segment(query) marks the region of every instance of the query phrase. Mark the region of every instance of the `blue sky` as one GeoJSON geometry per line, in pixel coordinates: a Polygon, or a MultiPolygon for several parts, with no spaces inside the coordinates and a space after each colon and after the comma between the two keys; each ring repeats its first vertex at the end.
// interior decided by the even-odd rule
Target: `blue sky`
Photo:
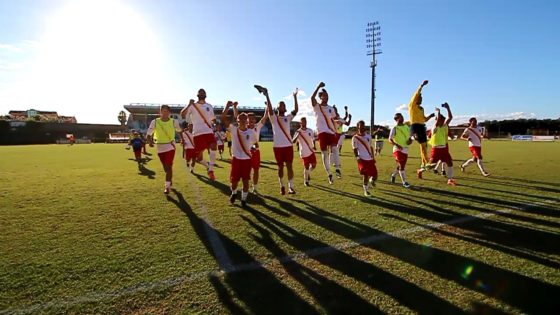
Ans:
{"type": "Polygon", "coordinates": [[[76,115],[79,122],[118,123],[116,118],[123,104],[134,102],[186,103],[201,86],[207,90],[209,103],[222,105],[227,99],[238,100],[242,105],[261,106],[263,101],[252,87],[256,83],[267,86],[274,101],[287,100],[288,108],[292,106],[290,95],[296,86],[303,90],[300,101],[302,115],[309,115],[309,96],[319,81],[325,81],[333,105],[348,106],[355,119],[369,119],[371,72],[365,45],[365,30],[368,22],[378,20],[382,28],[382,54],[378,56],[377,78],[376,123],[392,125],[391,119],[399,106],[406,103],[422,79],[431,80],[424,93],[424,106],[428,112],[444,101],[450,102],[458,123],[475,114],[480,120],[528,117],[560,118],[560,108],[556,94],[560,84],[560,1],[374,1],[271,1],[237,1],[99,0],[95,1],[23,0],[18,1],[0,0],[0,85],[0,113],[5,114],[11,109],[30,109],[55,110],[64,115],[76,115]]]}

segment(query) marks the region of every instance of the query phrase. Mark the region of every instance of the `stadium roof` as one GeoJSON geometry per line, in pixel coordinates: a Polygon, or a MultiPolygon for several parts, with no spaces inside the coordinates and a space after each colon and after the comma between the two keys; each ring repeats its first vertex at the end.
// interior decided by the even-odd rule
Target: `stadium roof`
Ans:
{"type": "MultiPolygon", "coordinates": [[[[131,103],[123,107],[132,114],[159,114],[159,107],[164,104],[153,103],[131,103]]],[[[259,113],[264,113],[265,107],[242,106],[238,106],[239,111],[243,112],[252,111],[259,113]]],[[[167,104],[170,108],[172,113],[178,113],[188,104],[167,104]]],[[[221,112],[225,106],[222,105],[214,105],[214,112],[221,112]]]]}

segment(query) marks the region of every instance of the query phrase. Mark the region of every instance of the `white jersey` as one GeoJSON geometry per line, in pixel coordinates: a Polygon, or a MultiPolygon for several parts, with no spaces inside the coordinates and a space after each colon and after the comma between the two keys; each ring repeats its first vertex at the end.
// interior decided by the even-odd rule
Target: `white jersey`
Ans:
{"type": "Polygon", "coordinates": [[[257,141],[252,147],[251,149],[254,150],[259,150],[258,141],[260,141],[260,134],[262,127],[263,129],[264,124],[260,122],[259,122],[251,129],[254,131],[257,141]]]}
{"type": "Polygon", "coordinates": [[[306,128],[305,130],[300,128],[296,132],[294,136],[294,138],[298,140],[299,146],[299,153],[301,158],[307,157],[314,153],[313,146],[313,141],[314,137],[313,132],[310,128],[306,128]]]}
{"type": "Polygon", "coordinates": [[[317,124],[317,129],[318,133],[324,133],[335,134],[336,127],[335,126],[333,120],[336,116],[333,108],[329,105],[323,106],[319,104],[313,107],[314,112],[317,124]]]}
{"type": "Polygon", "coordinates": [[[188,131],[183,131],[182,135],[183,139],[184,140],[183,145],[185,149],[194,149],[194,137],[192,133],[188,131]]]}
{"type": "MultiPolygon", "coordinates": [[[[156,144],[157,152],[160,153],[166,152],[168,151],[175,150],[175,147],[173,142],[169,143],[159,144],[156,144]]],[[[151,136],[154,134],[155,128],[156,119],[153,119],[150,124],[147,131],[147,135],[151,136]]],[[[182,132],[182,130],[177,120],[173,119],[174,128],[176,132],[182,132]]]]}
{"type": "Polygon", "coordinates": [[[196,136],[204,134],[213,134],[213,129],[211,128],[212,122],[215,118],[213,107],[211,104],[205,103],[203,104],[195,103],[192,105],[188,105],[186,112],[186,121],[193,123],[193,135],[196,136]]]}
{"type": "MultiPolygon", "coordinates": [[[[408,147],[402,147],[402,149],[400,149],[395,145],[393,145],[393,152],[399,151],[403,153],[404,154],[408,154],[408,147]]],[[[396,135],[397,130],[397,126],[394,126],[391,130],[389,135],[389,139],[393,139],[396,135]]]]}
{"type": "Polygon", "coordinates": [[[251,159],[251,155],[250,150],[251,146],[257,142],[256,134],[255,134],[253,129],[247,129],[243,131],[234,125],[230,124],[229,129],[232,135],[232,156],[237,159],[248,160],[246,159],[251,159]]]}
{"type": "Polygon", "coordinates": [[[352,147],[353,149],[357,149],[358,153],[358,157],[362,160],[372,160],[373,156],[371,150],[371,135],[367,134],[366,134],[362,136],[355,134],[352,139],[352,147]]]}
{"type": "Polygon", "coordinates": [[[284,116],[279,116],[273,113],[272,112],[269,116],[271,123],[273,131],[273,147],[288,147],[292,146],[291,138],[290,133],[290,126],[293,119],[293,115],[291,114],[284,116]]]}
{"type": "Polygon", "coordinates": [[[469,127],[464,130],[463,135],[467,135],[468,137],[468,143],[469,147],[475,146],[479,147],[481,146],[482,132],[482,128],[478,127],[472,128],[469,127]]]}

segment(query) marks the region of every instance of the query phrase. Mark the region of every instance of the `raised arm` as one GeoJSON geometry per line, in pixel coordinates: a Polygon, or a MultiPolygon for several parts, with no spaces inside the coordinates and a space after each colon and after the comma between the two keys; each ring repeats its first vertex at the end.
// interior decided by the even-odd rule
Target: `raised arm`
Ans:
{"type": "Polygon", "coordinates": [[[344,120],[346,121],[349,116],[348,110],[348,106],[344,106],[345,111],[345,115],[343,119],[344,120]]]}
{"type": "Polygon", "coordinates": [[[425,122],[427,122],[432,118],[436,116],[434,113],[432,113],[428,116],[425,116],[425,122]]]}
{"type": "Polygon", "coordinates": [[[317,105],[317,101],[316,99],[319,89],[325,86],[325,83],[321,82],[320,82],[314,91],[311,97],[311,102],[313,107],[317,105]]]}
{"type": "Polygon", "coordinates": [[[266,107],[265,112],[260,121],[259,120],[259,124],[260,124],[264,125],[266,122],[268,118],[268,107],[266,107]]]}
{"type": "Polygon", "coordinates": [[[188,108],[194,104],[194,100],[192,99],[190,99],[189,104],[182,109],[180,113],[180,116],[184,119],[185,119],[188,108]]]}
{"type": "MultiPolygon", "coordinates": [[[[346,111],[347,117],[348,115],[348,120],[343,123],[347,126],[349,126],[351,124],[352,116],[350,113],[349,115],[346,111]]],[[[345,119],[346,121],[346,118],[345,119]]]]}
{"type": "Polygon", "coordinates": [[[449,104],[447,102],[443,104],[442,107],[446,108],[448,117],[444,123],[445,125],[449,125],[453,118],[450,108],[449,104]]]}
{"type": "Polygon", "coordinates": [[[267,90],[264,90],[263,93],[264,94],[266,98],[266,102],[267,110],[268,115],[272,115],[273,114],[273,110],[270,99],[269,95],[267,90]]]}
{"type": "Polygon", "coordinates": [[[238,114],[239,114],[238,111],[237,107],[238,103],[236,100],[234,103],[233,101],[233,117],[236,118],[237,118],[238,114]]]}
{"type": "Polygon", "coordinates": [[[417,106],[419,105],[418,103],[423,87],[428,84],[428,80],[424,80],[421,84],[417,89],[410,100],[409,107],[413,106],[417,106]]]}
{"type": "Polygon", "coordinates": [[[297,96],[299,89],[296,87],[295,91],[293,92],[294,100],[294,110],[290,113],[294,116],[296,116],[298,112],[299,109],[298,104],[297,96]]]}
{"type": "Polygon", "coordinates": [[[221,121],[225,128],[228,129],[230,124],[229,120],[227,116],[227,112],[228,112],[230,107],[232,106],[232,102],[230,101],[228,101],[222,113],[221,114],[221,121]]]}

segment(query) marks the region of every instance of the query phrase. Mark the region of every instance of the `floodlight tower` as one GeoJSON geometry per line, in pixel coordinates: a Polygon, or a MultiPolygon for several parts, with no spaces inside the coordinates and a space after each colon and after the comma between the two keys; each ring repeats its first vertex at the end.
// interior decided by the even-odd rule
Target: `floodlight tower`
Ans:
{"type": "Polygon", "coordinates": [[[370,133],[374,132],[373,131],[374,121],[375,96],[375,78],[376,76],[375,71],[377,64],[376,55],[383,53],[380,49],[381,43],[381,34],[380,30],[381,28],[378,21],[367,23],[366,34],[366,38],[367,56],[372,55],[372,60],[370,66],[372,70],[372,77],[371,100],[371,105],[370,128],[370,133]]]}

